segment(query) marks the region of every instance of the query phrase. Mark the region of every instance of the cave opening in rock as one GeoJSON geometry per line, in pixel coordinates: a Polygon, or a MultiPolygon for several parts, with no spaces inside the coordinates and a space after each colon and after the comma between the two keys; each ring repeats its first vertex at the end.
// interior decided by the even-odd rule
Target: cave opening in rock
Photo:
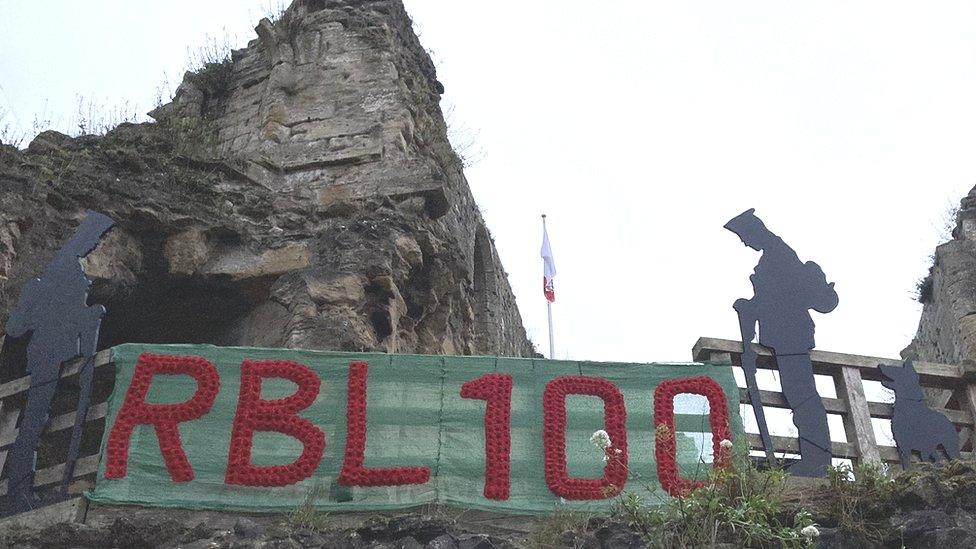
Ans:
{"type": "Polygon", "coordinates": [[[255,294],[267,294],[266,290],[235,283],[229,280],[192,278],[182,279],[165,278],[141,283],[130,293],[123,296],[111,296],[95,302],[103,304],[108,309],[100,330],[99,349],[107,348],[124,343],[188,343],[233,344],[235,328],[260,300],[255,298],[255,294]]]}
{"type": "Polygon", "coordinates": [[[159,344],[180,343],[230,345],[246,344],[241,335],[241,328],[248,316],[259,304],[268,300],[274,277],[236,278],[228,275],[198,274],[172,274],[162,250],[162,243],[152,239],[143,239],[144,261],[129,278],[122,277],[118,280],[95,280],[89,295],[89,302],[103,305],[107,311],[101,326],[99,349],[109,348],[124,343],[155,343],[159,344]]]}

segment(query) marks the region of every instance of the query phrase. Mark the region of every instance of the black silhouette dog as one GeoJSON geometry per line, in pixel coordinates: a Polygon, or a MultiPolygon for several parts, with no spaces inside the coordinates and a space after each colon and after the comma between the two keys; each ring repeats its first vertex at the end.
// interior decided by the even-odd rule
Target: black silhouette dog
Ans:
{"type": "Polygon", "coordinates": [[[892,421],[892,430],[903,468],[907,470],[910,466],[913,452],[918,452],[920,459],[934,462],[946,459],[938,449],[941,445],[947,457],[951,459],[960,457],[958,434],[953,424],[942,414],[929,408],[924,401],[924,397],[917,373],[911,361],[906,361],[903,367],[880,366],[881,373],[886,378],[881,381],[882,385],[894,391],[896,396],[892,421]]]}

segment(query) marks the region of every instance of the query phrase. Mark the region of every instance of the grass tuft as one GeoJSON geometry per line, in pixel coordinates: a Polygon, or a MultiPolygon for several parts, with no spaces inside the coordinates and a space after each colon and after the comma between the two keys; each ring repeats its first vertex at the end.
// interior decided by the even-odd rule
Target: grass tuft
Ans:
{"type": "Polygon", "coordinates": [[[649,506],[636,494],[626,494],[613,510],[614,518],[624,521],[653,547],[706,547],[721,543],[730,543],[738,546],[799,548],[812,546],[816,536],[804,534],[816,529],[811,514],[802,510],[792,513],[786,511],[782,504],[782,497],[787,477],[786,473],[778,469],[759,471],[748,459],[740,458],[730,467],[714,471],[704,486],[693,491],[683,498],[673,498],[660,506],[649,506]]]}
{"type": "Polygon", "coordinates": [[[329,513],[317,510],[316,503],[327,493],[323,483],[317,482],[307,491],[304,502],[289,514],[284,524],[294,530],[306,530],[323,531],[328,528],[328,521],[329,513]]]}
{"type": "Polygon", "coordinates": [[[76,132],[74,136],[92,135],[103,136],[121,124],[138,122],[140,118],[139,109],[132,105],[127,101],[120,105],[108,106],[97,103],[90,98],[86,99],[81,96],[77,96],[78,107],[76,122],[76,132]]]}
{"type": "Polygon", "coordinates": [[[194,53],[188,54],[191,60],[188,69],[187,79],[195,85],[204,93],[206,100],[203,111],[207,112],[213,105],[229,96],[233,80],[233,66],[231,42],[226,33],[222,39],[208,36],[204,44],[194,53]]]}
{"type": "Polygon", "coordinates": [[[846,464],[828,469],[828,497],[824,511],[827,515],[848,538],[853,538],[864,544],[880,543],[885,539],[887,521],[891,514],[896,485],[884,467],[870,464],[861,464],[854,468],[846,464]]]}
{"type": "Polygon", "coordinates": [[[528,546],[532,549],[550,549],[563,548],[570,546],[582,547],[582,540],[587,531],[591,515],[585,513],[571,512],[558,512],[549,516],[533,531],[528,540],[528,546]]]}

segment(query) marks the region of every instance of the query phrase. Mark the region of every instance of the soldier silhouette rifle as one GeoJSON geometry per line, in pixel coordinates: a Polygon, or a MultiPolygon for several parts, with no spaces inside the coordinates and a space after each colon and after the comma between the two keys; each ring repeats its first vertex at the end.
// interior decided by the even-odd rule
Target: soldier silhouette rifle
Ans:
{"type": "Polygon", "coordinates": [[[738,315],[743,345],[742,366],[745,373],[749,392],[767,455],[771,457],[773,451],[755,378],[756,356],[750,345],[758,327],[759,343],[772,349],[780,376],[783,393],[793,413],[793,421],[798,431],[801,461],[790,468],[792,474],[800,476],[823,476],[831,462],[832,453],[826,412],[815,385],[810,354],[814,346],[814,325],[809,309],[828,314],[838,305],[838,298],[832,282],[828,284],[821,268],[814,262],[802,262],[792,248],[765,227],[752,208],[729,221],[724,227],[736,234],[746,246],[763,253],[750,280],[754,290],[753,298],[737,300],[733,306],[738,315]]]}
{"type": "Polygon", "coordinates": [[[101,238],[114,224],[114,220],[95,212],[89,212],[69,241],[58,253],[39,278],[31,280],[23,290],[6,323],[6,334],[13,339],[29,335],[26,370],[31,379],[26,405],[21,414],[18,434],[7,458],[8,490],[2,510],[7,515],[33,509],[37,503],[33,490],[36,465],[36,452],[40,436],[50,420],[50,411],[63,363],[80,356],[86,359],[79,374],[80,395],[65,474],[64,489],[73,472],[81,433],[90,398],[94,354],[96,349],[100,324],[105,312],[104,306],[86,304],[91,284],[78,261],[95,249],[101,238]]]}

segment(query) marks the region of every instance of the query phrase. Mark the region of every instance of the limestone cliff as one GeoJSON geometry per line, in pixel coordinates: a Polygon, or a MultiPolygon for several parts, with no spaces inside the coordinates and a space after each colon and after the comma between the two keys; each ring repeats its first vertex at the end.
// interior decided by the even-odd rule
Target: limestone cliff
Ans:
{"type": "Polygon", "coordinates": [[[157,124],[123,125],[103,137],[70,138],[50,131],[39,136],[23,151],[0,145],[0,323],[28,278],[38,275],[87,209],[99,210],[119,223],[84,265],[94,282],[91,301],[105,304],[109,312],[102,329],[101,348],[123,342],[204,342],[233,345],[447,354],[533,355],[503,268],[448,140],[438,101],[443,90],[399,0],[297,0],[278,21],[261,20],[256,39],[229,59],[187,74],[172,102],[153,111],[157,124]]]}
{"type": "Polygon", "coordinates": [[[928,275],[919,285],[919,298],[924,304],[917,334],[912,342],[902,353],[905,357],[916,357],[923,360],[952,364],[960,364],[967,360],[976,360],[976,187],[961,202],[951,240],[938,246],[934,255],[933,264],[928,275]]]}

